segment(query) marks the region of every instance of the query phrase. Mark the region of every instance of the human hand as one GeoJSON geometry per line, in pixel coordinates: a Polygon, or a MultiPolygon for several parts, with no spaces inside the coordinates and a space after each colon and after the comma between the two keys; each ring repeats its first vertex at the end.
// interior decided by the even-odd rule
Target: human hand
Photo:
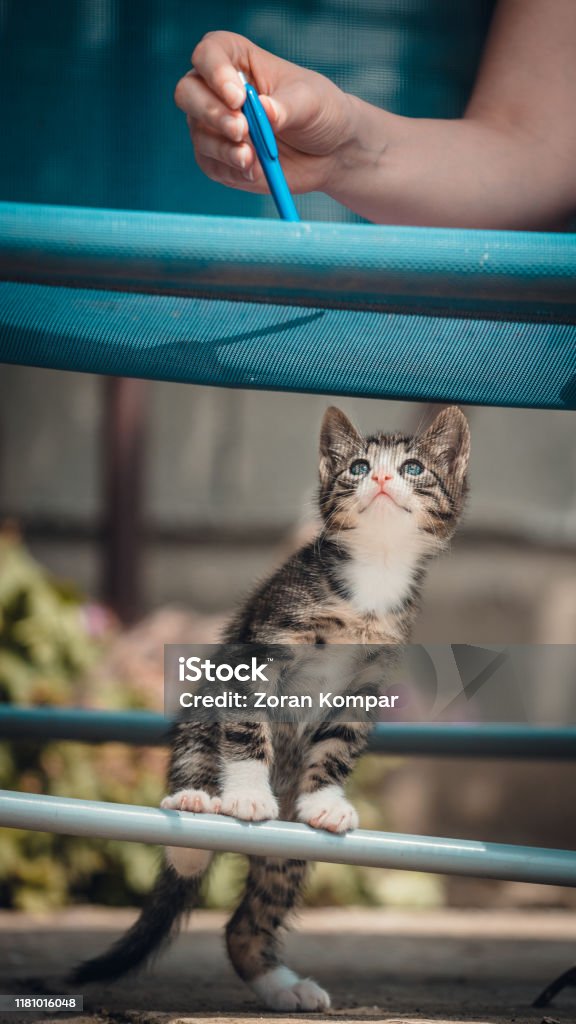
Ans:
{"type": "Polygon", "coordinates": [[[192,53],[193,69],[178,82],[175,93],[175,102],[186,114],[197,163],[207,176],[222,184],[256,193],[267,192],[267,187],[263,172],[249,137],[247,121],[240,109],[244,102],[245,92],[237,74],[241,70],[258,91],[278,141],[281,162],[291,192],[327,191],[336,166],[336,154],[350,138],[352,117],[347,94],[322,75],[284,60],[260,48],[242,36],[224,30],[206,34],[192,53]]]}

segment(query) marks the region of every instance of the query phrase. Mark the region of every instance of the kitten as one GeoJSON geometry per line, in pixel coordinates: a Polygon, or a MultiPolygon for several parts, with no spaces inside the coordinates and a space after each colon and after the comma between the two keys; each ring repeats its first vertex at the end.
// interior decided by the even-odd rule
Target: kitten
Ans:
{"type": "MultiPolygon", "coordinates": [[[[469,434],[466,418],[456,407],[444,409],[425,432],[413,437],[379,434],[363,438],[340,410],[328,408],[320,430],[319,503],[322,531],[259,586],[229,623],[224,639],[228,644],[383,645],[397,650],[409,640],[427,564],[449,541],[461,516],[467,490],[469,434]]],[[[161,807],[199,813],[221,813],[248,820],[285,819],[340,833],[358,826],[357,813],[342,791],[346,779],[365,746],[371,725],[366,718],[351,723],[344,714],[301,726],[271,721],[178,722],[174,728],[168,795],[161,807]]],[[[227,946],[234,969],[270,1009],[289,1011],[326,1010],[330,1005],[329,996],[311,979],[301,979],[282,964],[279,949],[280,930],[289,912],[297,905],[304,883],[306,862],[293,859],[250,857],[245,893],[227,928],[227,946]]],[[[140,965],[168,938],[181,915],[199,904],[201,879],[213,855],[208,851],[168,847],[165,865],[139,919],[110,951],[80,966],[72,977],[75,984],[115,977],[140,965]]]]}

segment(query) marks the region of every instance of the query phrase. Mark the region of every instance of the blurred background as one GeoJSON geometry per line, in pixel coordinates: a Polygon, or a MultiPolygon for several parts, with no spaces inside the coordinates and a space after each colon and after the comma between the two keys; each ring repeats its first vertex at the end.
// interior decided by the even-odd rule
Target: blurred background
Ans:
{"type": "MultiPolygon", "coordinates": [[[[211,641],[231,608],[253,582],[311,530],[318,428],[327,397],[232,391],[0,366],[0,700],[21,703],[161,710],[163,643],[211,641]]],[[[0,195],[3,200],[259,217],[275,215],[269,200],[233,192],[207,181],[196,168],[183,117],[171,101],[174,88],[203,32],[217,27],[238,31],[281,55],[314,68],[365,99],[408,116],[459,116],[473,82],[493,4],[485,0],[466,6],[455,0],[328,0],[239,5],[215,0],[206,7],[179,0],[55,0],[0,0],[0,138],[0,195]]],[[[568,644],[576,642],[576,413],[469,408],[472,435],[471,496],[466,521],[450,552],[431,571],[415,641],[427,643],[568,644]]],[[[352,786],[364,827],[569,847],[576,841],[576,827],[567,812],[576,781],[573,766],[502,762],[398,760],[371,757],[361,763],[352,786]]],[[[155,870],[156,851],[135,845],[8,831],[0,839],[0,904],[29,910],[87,900],[115,904],[141,902],[155,870]]],[[[49,743],[5,745],[0,752],[0,783],[7,788],[156,805],[163,791],[164,751],[49,743]]],[[[312,902],[423,906],[574,902],[565,890],[320,865],[309,894],[312,902]]],[[[433,416],[434,408],[403,403],[344,399],[338,403],[363,429],[413,430],[433,416]]],[[[304,219],[359,220],[322,195],[297,200],[304,219]]],[[[212,881],[210,903],[229,902],[237,862],[225,860],[212,881]]],[[[569,707],[555,701],[556,720],[568,720],[569,707]]],[[[541,705],[551,681],[542,677],[541,705]]]]}

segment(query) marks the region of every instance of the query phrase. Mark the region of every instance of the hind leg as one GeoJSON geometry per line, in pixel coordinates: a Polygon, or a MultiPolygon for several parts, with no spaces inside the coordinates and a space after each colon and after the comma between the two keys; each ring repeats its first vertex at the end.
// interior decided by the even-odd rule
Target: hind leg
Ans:
{"type": "MultiPolygon", "coordinates": [[[[209,724],[182,721],[176,725],[172,745],[172,755],[168,775],[170,794],[161,801],[161,808],[198,813],[219,813],[221,809],[219,790],[219,767],[218,754],[219,732],[217,724],[213,722],[209,724]]],[[[165,852],[167,861],[180,876],[187,878],[203,873],[209,865],[213,855],[212,851],[191,849],[184,847],[166,847],[165,852]]]]}
{"type": "Polygon", "coordinates": [[[241,903],[227,926],[226,936],[229,955],[236,972],[252,989],[264,1004],[273,1010],[296,1011],[326,1010],[330,1005],[330,996],[311,979],[302,979],[282,963],[280,952],[281,930],[287,916],[298,904],[305,878],[306,866],[305,861],[252,857],[250,861],[245,893],[241,903]]]}

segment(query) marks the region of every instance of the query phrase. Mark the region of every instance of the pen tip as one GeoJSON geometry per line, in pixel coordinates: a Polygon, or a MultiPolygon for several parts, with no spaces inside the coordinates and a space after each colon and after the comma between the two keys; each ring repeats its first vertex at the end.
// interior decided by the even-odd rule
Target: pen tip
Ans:
{"type": "Polygon", "coordinates": [[[245,85],[247,84],[247,80],[242,71],[238,72],[239,77],[242,83],[245,85]]]}

